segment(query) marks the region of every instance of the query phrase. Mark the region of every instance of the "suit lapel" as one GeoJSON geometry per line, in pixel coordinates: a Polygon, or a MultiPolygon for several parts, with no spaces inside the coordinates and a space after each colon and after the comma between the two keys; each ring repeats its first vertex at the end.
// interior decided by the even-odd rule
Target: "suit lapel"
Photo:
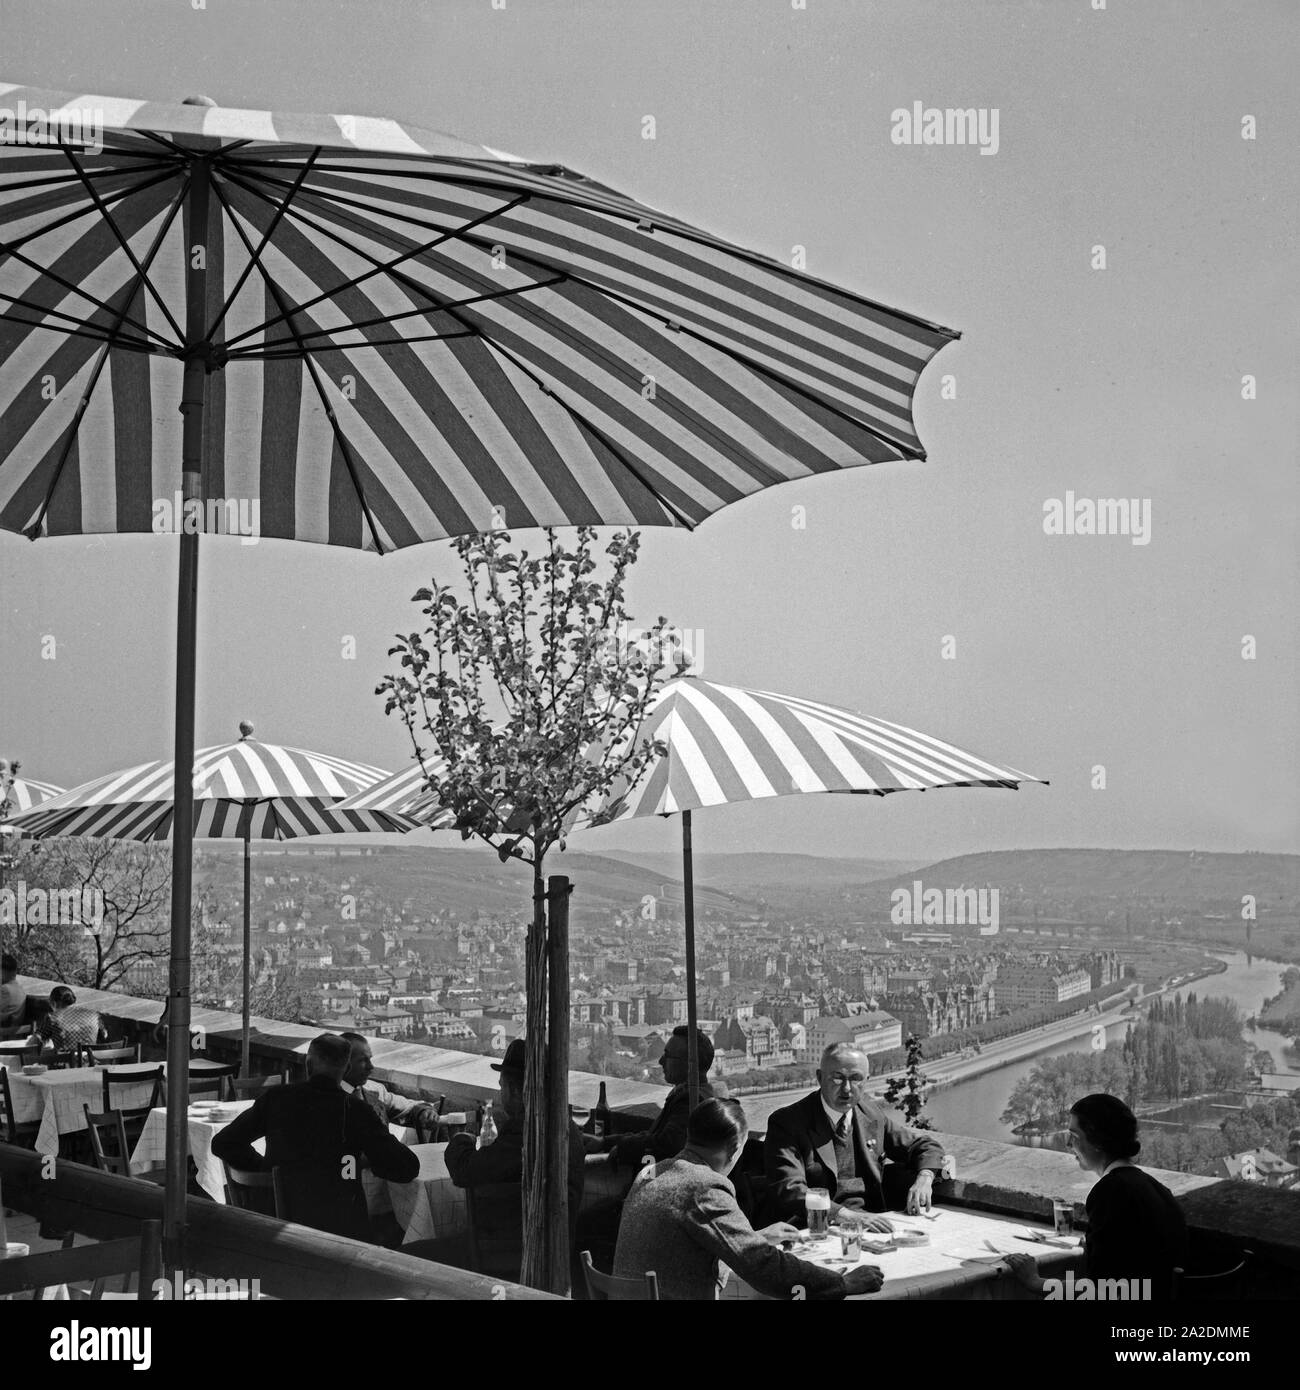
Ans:
{"type": "Polygon", "coordinates": [[[853,1113],[857,1156],[864,1160],[879,1183],[883,1180],[880,1156],[875,1140],[875,1124],[872,1116],[859,1105],[855,1105],[853,1113]]]}
{"type": "Polygon", "coordinates": [[[819,1093],[812,1096],[813,1114],[813,1121],[809,1128],[813,1146],[829,1176],[832,1189],[835,1185],[838,1177],[838,1163],[834,1143],[834,1136],[819,1093]]]}

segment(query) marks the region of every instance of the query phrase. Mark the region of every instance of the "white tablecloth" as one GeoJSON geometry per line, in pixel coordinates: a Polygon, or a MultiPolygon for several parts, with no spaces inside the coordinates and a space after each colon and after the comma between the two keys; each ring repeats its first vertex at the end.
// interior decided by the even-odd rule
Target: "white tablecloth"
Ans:
{"type": "MultiPolygon", "coordinates": [[[[1035,1257],[1044,1276],[1056,1277],[1060,1269],[1081,1259],[1080,1251],[1061,1249],[1021,1237],[1028,1229],[1051,1235],[1050,1228],[1030,1222],[968,1209],[943,1207],[934,1220],[887,1213],[897,1230],[919,1230],[929,1234],[930,1244],[879,1253],[865,1252],[859,1263],[880,1267],[886,1281],[878,1294],[862,1296],[874,1300],[1028,1297],[1009,1273],[1004,1262],[984,1244],[989,1240],[1001,1253],[1024,1252],[1035,1257]],[[1001,1268],[1001,1278],[994,1277],[1001,1268]]],[[[729,1270],[730,1276],[720,1296],[725,1299],[758,1299],[764,1297],[729,1270]]],[[[830,1237],[814,1253],[796,1252],[800,1258],[819,1264],[841,1255],[839,1237],[830,1237]]],[[[868,1234],[868,1239],[886,1239],[868,1234]]]]}
{"type": "Polygon", "coordinates": [[[420,1173],[409,1183],[383,1182],[366,1173],[368,1203],[372,1186],[386,1188],[394,1215],[404,1231],[403,1244],[459,1234],[467,1229],[467,1210],[464,1191],[453,1184],[447,1171],[445,1160],[446,1143],[411,1145],[420,1160],[420,1173]]]}
{"type": "MultiPolygon", "coordinates": [[[[93,1113],[103,1110],[103,1067],[85,1067],[50,1070],[37,1077],[25,1076],[18,1067],[10,1065],[8,1069],[16,1122],[40,1121],[35,1149],[43,1154],[58,1155],[59,1135],[84,1131],[86,1126],[83,1106],[89,1105],[93,1113]]],[[[150,1102],[153,1083],[151,1078],[136,1085],[114,1088],[114,1108],[125,1109],[142,1108],[150,1102]]],[[[155,1073],[159,1063],[112,1065],[115,1076],[131,1072],[155,1073]]],[[[218,1065],[199,1059],[190,1064],[194,1072],[218,1065]]]]}

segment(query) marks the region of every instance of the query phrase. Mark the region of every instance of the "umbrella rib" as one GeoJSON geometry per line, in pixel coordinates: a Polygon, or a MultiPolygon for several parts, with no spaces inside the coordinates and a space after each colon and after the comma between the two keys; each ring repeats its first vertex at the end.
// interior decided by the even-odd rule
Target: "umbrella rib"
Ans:
{"type": "MultiPolygon", "coordinates": [[[[133,289],[125,295],[115,324],[101,350],[86,388],[79,401],[75,415],[68,428],[59,459],[46,492],[39,512],[26,533],[34,539],[48,511],[80,425],[107,360],[112,343],[112,333],[116,332],[134,295],[133,289]]],[[[140,275],[145,276],[162,245],[166,234],[185,196],[189,182],[188,178],[172,208],[159,230],[141,268],[140,275]]]]}
{"type": "MultiPolygon", "coordinates": [[[[252,255],[226,300],[206,336],[211,339],[231,308],[239,292],[252,272],[255,264],[259,262],[262,254],[311,167],[316,152],[305,162],[297,179],[276,208],[275,213],[257,249],[252,255]]],[[[222,345],[228,351],[231,343],[227,342],[222,345]]],[[[240,334],[233,342],[246,335],[240,334]]],[[[221,171],[229,177],[224,167],[221,171]]]]}
{"type": "MultiPolygon", "coordinates": [[[[361,486],[352,450],[338,423],[336,414],[327,397],[319,380],[317,367],[307,350],[303,348],[302,357],[324,409],[332,431],[342,453],[360,506],[379,554],[384,553],[370,505],[361,486]]],[[[250,243],[242,227],[234,216],[233,211],[219,183],[214,180],[212,187],[246,249],[251,251],[250,243]]],[[[285,300],[278,286],[261,263],[255,260],[258,271],[283,314],[289,315],[285,300]]],[[[291,318],[288,318],[290,330],[294,331],[291,318]]]]}
{"type": "Polygon", "coordinates": [[[101,220],[109,226],[119,245],[130,261],[137,274],[137,278],[145,287],[163,313],[178,341],[185,335],[166,302],[149,281],[133,251],[97,191],[86,178],[84,171],[74,157],[71,151],[65,150],[65,154],[100,214],[101,220]]]}
{"type": "MultiPolygon", "coordinates": [[[[454,332],[382,339],[368,337],[364,342],[350,343],[333,342],[307,347],[307,351],[318,352],[390,346],[407,346],[418,343],[439,342],[479,336],[472,328],[454,332]]],[[[281,350],[249,349],[227,353],[227,359],[237,361],[269,361],[300,360],[302,354],[292,338],[274,340],[270,347],[281,350]]],[[[332,330],[338,333],[360,331],[360,326],[350,326],[344,329],[332,330]]],[[[304,342],[307,337],[320,337],[325,330],[304,335],[304,342]]]]}
{"type": "Polygon", "coordinates": [[[0,321],[41,328],[70,337],[79,337],[153,355],[160,351],[156,345],[90,330],[85,325],[70,314],[6,295],[1,295],[13,308],[29,310],[35,317],[30,319],[13,316],[7,309],[0,313],[0,321]],[[67,319],[72,326],[66,327],[60,324],[49,322],[51,316],[67,319]]]}
{"type": "MultiPolygon", "coordinates": [[[[531,195],[523,194],[511,202],[472,220],[457,230],[442,230],[434,240],[405,253],[392,262],[382,263],[369,256],[372,269],[337,286],[298,306],[297,311],[306,311],[343,290],[359,287],[364,281],[385,272],[394,275],[394,268],[403,262],[422,255],[447,241],[465,237],[473,228],[480,226],[528,201],[531,195]]],[[[311,229],[355,250],[342,236],[308,217],[302,209],[294,209],[292,215],[311,229]]],[[[345,200],[313,190],[308,190],[311,195],[338,206],[350,206],[359,211],[375,212],[368,205],[351,199],[345,200]]],[[[234,177],[227,173],[227,178],[253,196],[260,198],[271,206],[277,206],[276,202],[255,184],[234,177]]],[[[281,320],[271,319],[239,336],[244,337],[269,328],[281,320]]],[[[429,223],[403,218],[424,229],[428,229],[429,223]]],[[[282,184],[286,181],[263,179],[265,183],[282,184]]]]}

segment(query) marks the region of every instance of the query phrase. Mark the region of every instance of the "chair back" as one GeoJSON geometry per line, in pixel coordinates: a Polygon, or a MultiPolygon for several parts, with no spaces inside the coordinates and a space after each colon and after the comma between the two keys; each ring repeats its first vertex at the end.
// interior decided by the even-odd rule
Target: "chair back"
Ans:
{"type": "Polygon", "coordinates": [[[223,1161],[227,1204],[238,1209],[282,1217],[282,1210],[275,1178],[275,1170],[269,1171],[246,1170],[235,1168],[223,1161]]]}
{"type": "Polygon", "coordinates": [[[125,1123],[142,1122],[150,1110],[162,1106],[165,1102],[165,1074],[163,1065],[159,1065],[154,1071],[115,1071],[110,1067],[104,1067],[102,1074],[104,1112],[120,1109],[125,1123]],[[120,1091],[125,1087],[136,1086],[149,1081],[154,1082],[149,1102],[145,1105],[127,1108],[113,1105],[113,1089],[120,1091]]]}
{"type": "Polygon", "coordinates": [[[1182,1267],[1176,1266],[1173,1271],[1172,1296],[1175,1301],[1218,1301],[1237,1300],[1241,1298],[1245,1271],[1253,1256],[1253,1251],[1243,1248],[1239,1262],[1224,1270],[1206,1274],[1190,1274],[1182,1267]]]}
{"type": "Polygon", "coordinates": [[[88,1105],[83,1105],[95,1165],[101,1172],[110,1173],[125,1177],[131,1177],[129,1163],[130,1152],[122,1112],[117,1110],[110,1110],[105,1113],[91,1112],[88,1105]],[[106,1139],[111,1140],[111,1151],[105,1144],[106,1139]]]}
{"type": "MultiPolygon", "coordinates": [[[[8,1068],[0,1067],[0,1141],[16,1145],[19,1141],[19,1127],[14,1116],[14,1108],[9,1080],[8,1068]]],[[[37,1130],[36,1124],[27,1124],[22,1127],[25,1132],[34,1135],[37,1130]]]]}
{"type": "Polygon", "coordinates": [[[241,1100],[255,1098],[268,1088],[288,1084],[288,1072],[286,1067],[277,1074],[247,1077],[235,1077],[230,1080],[234,1099],[241,1100]]]}
{"type": "Polygon", "coordinates": [[[580,1257],[589,1299],[593,1301],[660,1301],[658,1281],[655,1271],[647,1271],[642,1277],[621,1277],[603,1273],[594,1267],[590,1251],[583,1250],[580,1257]]]}
{"type": "Polygon", "coordinates": [[[236,1064],[218,1067],[205,1067],[199,1071],[192,1067],[189,1071],[189,1095],[192,1097],[200,1095],[214,1095],[218,1100],[227,1101],[235,1098],[232,1082],[237,1077],[239,1068],[236,1064]]]}
{"type": "Polygon", "coordinates": [[[70,1048],[54,1051],[48,1063],[49,1068],[57,1070],[79,1068],[85,1066],[94,1066],[94,1059],[88,1055],[87,1049],[80,1045],[76,1045],[70,1048]]]}
{"type": "Polygon", "coordinates": [[[88,1065],[137,1064],[141,1061],[139,1044],[127,1045],[123,1039],[83,1048],[88,1065]]]}
{"type": "Polygon", "coordinates": [[[467,1243],[470,1269],[481,1274],[508,1278],[518,1283],[522,1259],[522,1230],[521,1187],[519,1183],[494,1183],[465,1188],[467,1220],[467,1243]],[[509,1214],[513,1206],[513,1221],[509,1214]]]}

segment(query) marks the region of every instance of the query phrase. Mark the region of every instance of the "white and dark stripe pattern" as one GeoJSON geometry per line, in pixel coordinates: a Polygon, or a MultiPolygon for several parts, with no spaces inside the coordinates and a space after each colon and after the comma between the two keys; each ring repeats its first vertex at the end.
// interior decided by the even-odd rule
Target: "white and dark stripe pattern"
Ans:
{"type": "MultiPolygon", "coordinates": [[[[340,811],[337,803],[388,776],[383,769],[314,752],[246,739],[196,751],[194,779],[195,802],[194,833],[195,839],[285,839],[318,834],[405,831],[412,822],[382,811],[340,811]]],[[[84,836],[103,839],[170,840],[173,827],[173,763],[169,760],[143,764],[91,780],[9,820],[8,825],[33,838],[84,836]]]]}
{"type": "Polygon", "coordinates": [[[15,776],[8,792],[8,800],[9,814],[14,815],[31,809],[61,794],[64,789],[57,786],[15,776]]]}
{"type": "Polygon", "coordinates": [[[204,499],[259,503],[261,535],[384,550],[482,529],[574,523],[694,526],[717,509],[767,487],[843,467],[924,455],[912,419],[913,390],[929,358],[956,334],[735,247],[560,166],[534,163],[386,120],[230,110],[65,94],[0,84],[0,106],[101,112],[104,147],[0,145],[0,526],[32,536],[152,530],[154,501],[179,492],[185,258],[194,239],[185,196],[197,154],[212,161],[206,340],[210,347],[204,499]]]}
{"type": "MultiPolygon", "coordinates": [[[[362,791],[337,804],[334,810],[338,813],[355,812],[377,812],[410,820],[421,828],[438,829],[453,826],[455,818],[451,811],[439,805],[435,797],[427,789],[425,772],[418,763],[384,778],[362,791]]],[[[445,759],[434,757],[427,762],[429,775],[440,776],[446,767],[445,759]]]]}
{"type": "Polygon", "coordinates": [[[997,764],[905,726],[814,701],[727,686],[687,677],[669,682],[654,701],[641,732],[644,740],[662,740],[668,747],[633,788],[617,787],[589,820],[594,824],[803,792],[833,792],[883,795],[897,791],[963,786],[1017,789],[1020,783],[1044,780],[997,764]]]}

